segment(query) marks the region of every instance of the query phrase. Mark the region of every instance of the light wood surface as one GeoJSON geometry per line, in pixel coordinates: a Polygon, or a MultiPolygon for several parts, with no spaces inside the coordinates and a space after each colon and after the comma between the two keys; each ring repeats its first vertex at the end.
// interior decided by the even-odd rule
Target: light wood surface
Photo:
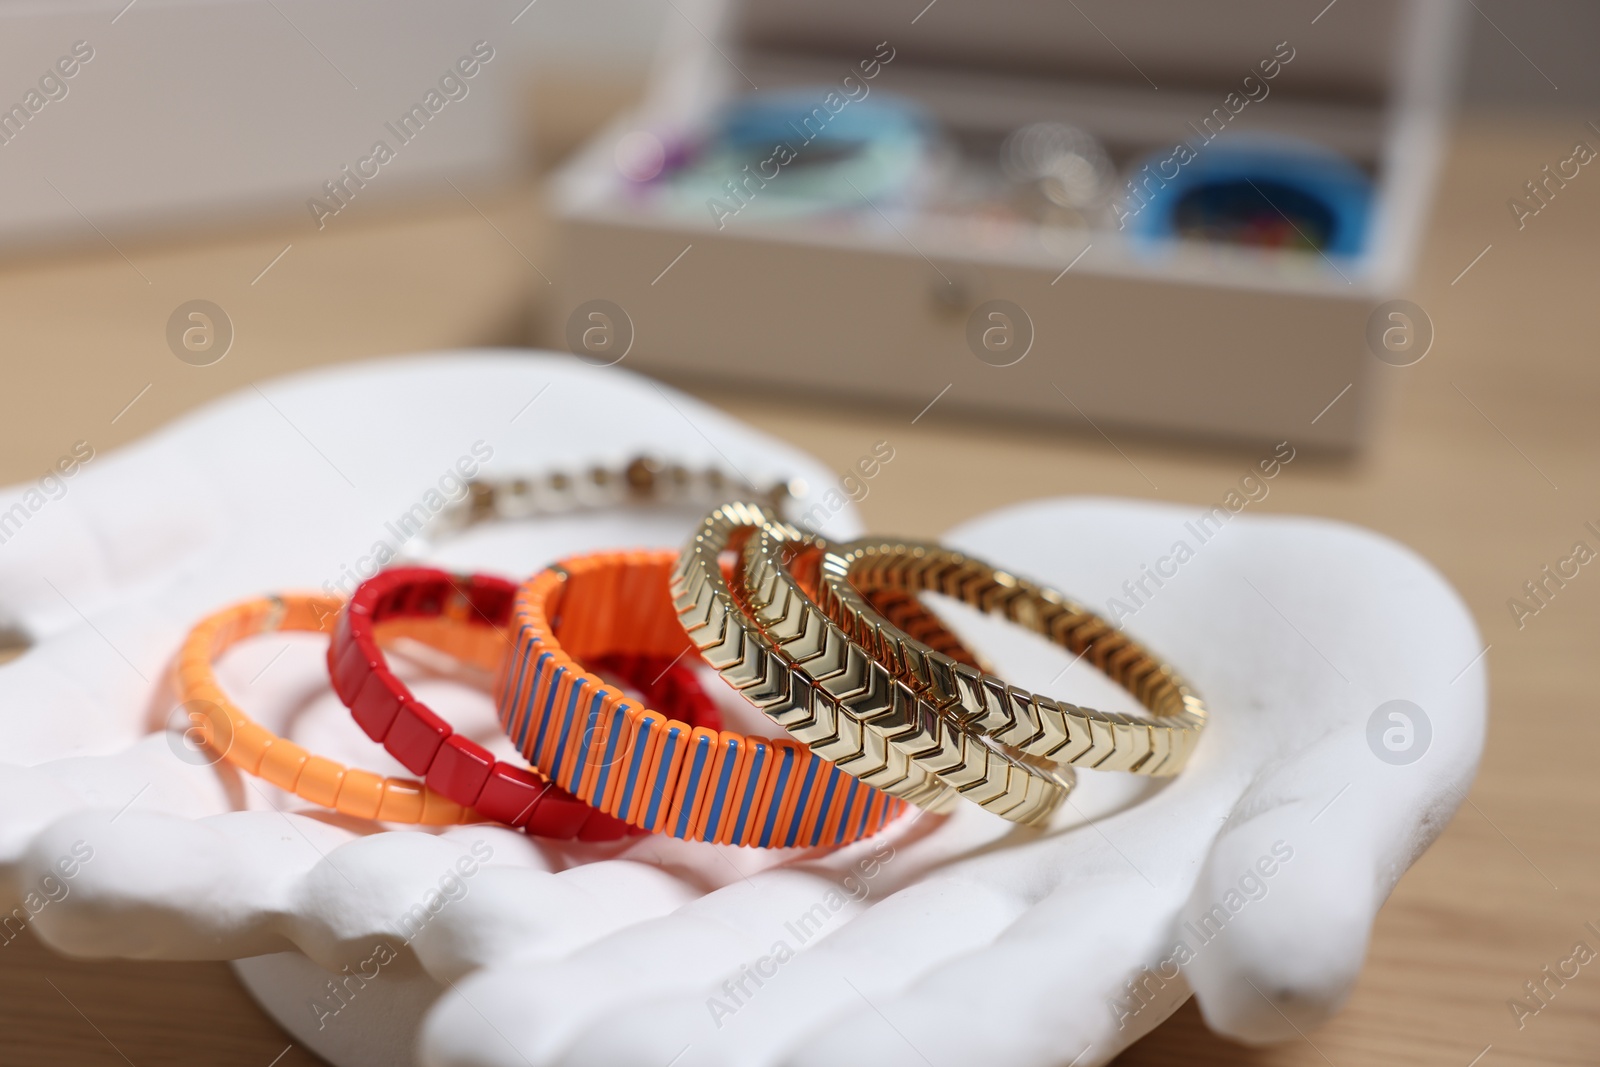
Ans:
{"type": "MultiPolygon", "coordinates": [[[[1468,805],[1402,882],[1379,918],[1366,969],[1344,1013],[1303,1040],[1268,1050],[1245,1050],[1209,1035],[1191,1005],[1122,1058],[1127,1065],[1591,1065],[1600,1061],[1600,963],[1586,968],[1520,1031],[1506,1003],[1545,966],[1565,958],[1600,914],[1600,806],[1593,761],[1600,746],[1593,664],[1600,619],[1600,578],[1586,569],[1519,631],[1505,602],[1583,536],[1582,523],[1600,519],[1600,376],[1594,311],[1600,300],[1600,175],[1585,171],[1519,233],[1505,200],[1593,131],[1574,121],[1507,119],[1467,123],[1457,132],[1413,295],[1438,329],[1433,352],[1398,378],[1395,406],[1370,454],[1361,460],[1298,459],[1259,508],[1348,519],[1398,539],[1432,559],[1471,604],[1487,642],[1494,714],[1487,753],[1468,805]]],[[[460,200],[404,215],[354,216],[323,233],[265,227],[200,246],[96,248],[0,267],[0,343],[9,403],[0,427],[0,481],[31,477],[83,437],[102,450],[141,435],[209,397],[300,366],[407,350],[520,341],[545,311],[546,285],[532,267],[559,271],[532,191],[474,199],[495,225],[460,200]],[[198,296],[223,305],[239,332],[232,354],[212,368],[187,367],[166,351],[163,325],[175,305],[198,296]]],[[[861,506],[872,528],[929,537],[979,512],[1045,494],[1098,493],[1211,503],[1257,456],[1110,433],[1112,438],[960,420],[939,411],[836,408],[695,386],[709,400],[768,427],[843,470],[880,437],[898,451],[861,506]]],[[[0,1064],[269,1064],[289,1042],[246,998],[224,965],[61,961],[27,939],[0,950],[0,1064]]],[[[294,1048],[279,1067],[314,1061],[294,1048]]]]}

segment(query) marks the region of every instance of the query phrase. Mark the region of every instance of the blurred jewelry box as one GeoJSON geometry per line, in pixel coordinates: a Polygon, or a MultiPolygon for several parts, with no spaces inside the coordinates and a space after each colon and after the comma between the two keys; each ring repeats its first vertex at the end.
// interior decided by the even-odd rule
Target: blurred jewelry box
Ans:
{"type": "Polygon", "coordinates": [[[1425,352],[1432,330],[1415,308],[1389,309],[1411,279],[1445,137],[1462,26],[1455,0],[1214,0],[922,2],[863,5],[844,0],[704,0],[676,3],[646,97],[557,173],[551,199],[561,238],[560,307],[545,341],[601,364],[625,358],[636,369],[898,404],[911,413],[937,408],[1182,436],[1350,449],[1368,438],[1387,378],[1425,352]]]}

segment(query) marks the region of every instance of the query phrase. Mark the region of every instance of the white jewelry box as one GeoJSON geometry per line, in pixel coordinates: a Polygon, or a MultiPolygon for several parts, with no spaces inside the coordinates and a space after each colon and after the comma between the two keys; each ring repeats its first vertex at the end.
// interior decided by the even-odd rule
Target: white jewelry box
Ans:
{"type": "Polygon", "coordinates": [[[1369,320],[1380,303],[1404,295],[1424,228],[1453,90],[1462,24],[1456,0],[1144,1],[965,0],[863,5],[844,0],[679,0],[644,98],[557,173],[551,198],[562,246],[558,310],[544,341],[567,349],[586,335],[602,343],[583,357],[690,380],[697,377],[897,403],[910,415],[943,408],[1170,435],[1353,449],[1368,437],[1386,378],[1400,372],[1370,349],[1369,320]],[[691,140],[734,93],[835,82],[889,49],[869,88],[913,98],[965,141],[995,140],[1029,121],[1068,121],[1102,138],[1120,165],[1160,148],[1258,134],[1296,135],[1341,152],[1371,174],[1374,190],[1366,249],[1348,260],[1185,241],[1152,255],[1117,228],[1070,229],[954,212],[934,206],[887,211],[866,199],[846,220],[662,210],[628,175],[642,144],[691,140]],[[974,309],[993,298],[1019,305],[1031,324],[1032,344],[1014,364],[980,360],[967,339],[974,309]],[[1261,90],[1266,64],[1291,52],[1261,90]]]}

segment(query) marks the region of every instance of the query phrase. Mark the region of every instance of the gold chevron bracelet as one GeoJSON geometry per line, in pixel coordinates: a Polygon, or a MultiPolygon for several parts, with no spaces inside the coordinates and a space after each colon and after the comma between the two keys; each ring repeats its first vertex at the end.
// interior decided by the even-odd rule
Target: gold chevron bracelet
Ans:
{"type": "Polygon", "coordinates": [[[901,745],[914,765],[924,768],[985,809],[1028,825],[1045,820],[1074,784],[1068,771],[999,744],[971,729],[909,690],[910,707],[915,707],[915,727],[907,727],[890,716],[875,715],[874,692],[897,693],[902,685],[881,662],[825,616],[808,590],[784,564],[788,554],[807,550],[814,561],[827,546],[809,535],[787,541],[775,536],[771,527],[764,527],[748,537],[742,553],[747,608],[783,654],[789,656],[794,670],[818,686],[842,695],[861,694],[857,707],[865,713],[864,727],[883,729],[892,745],[901,745]]]}
{"type": "Polygon", "coordinates": [[[1162,777],[1177,775],[1187,763],[1208,715],[1202,699],[1176,670],[1095,613],[1060,594],[964,554],[935,544],[867,539],[824,551],[820,565],[819,599],[823,612],[901,681],[963,723],[1016,750],[1060,764],[1162,777]],[[1082,658],[1132,694],[1155,716],[1153,720],[1094,710],[1030,693],[1011,685],[914,637],[875,609],[865,595],[881,589],[940,593],[1029,629],[1082,658]]]}
{"type": "Polygon", "coordinates": [[[732,503],[714,509],[681,555],[672,586],[680,620],[704,658],[753,704],[815,752],[872,785],[924,807],[943,810],[958,794],[1014,821],[1032,825],[1044,821],[1065,798],[1073,783],[1070,771],[1010,753],[975,731],[962,728],[882,667],[812,607],[812,627],[796,633],[783,622],[788,607],[777,608],[769,589],[757,590],[744,580],[743,567],[734,566],[731,582],[720,566],[724,552],[749,553],[752,538],[823,548],[821,540],[781,521],[773,511],[756,504],[732,503]],[[757,610],[780,618],[773,631],[762,626],[757,610]]]}

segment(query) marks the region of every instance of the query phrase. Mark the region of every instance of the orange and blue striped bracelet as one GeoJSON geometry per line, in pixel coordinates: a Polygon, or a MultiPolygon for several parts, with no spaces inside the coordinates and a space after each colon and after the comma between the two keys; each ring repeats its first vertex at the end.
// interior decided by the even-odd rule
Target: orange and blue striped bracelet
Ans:
{"type": "Polygon", "coordinates": [[[559,785],[605,813],[646,830],[689,840],[763,847],[837,846],[870,836],[903,811],[908,804],[862,783],[797,742],[694,727],[649,709],[583,669],[583,664],[607,655],[632,654],[677,658],[694,650],[679,621],[668,588],[677,553],[669,550],[597,553],[569,559],[534,576],[519,588],[513,610],[514,647],[502,666],[495,691],[502,725],[526,759],[559,785]]]}

